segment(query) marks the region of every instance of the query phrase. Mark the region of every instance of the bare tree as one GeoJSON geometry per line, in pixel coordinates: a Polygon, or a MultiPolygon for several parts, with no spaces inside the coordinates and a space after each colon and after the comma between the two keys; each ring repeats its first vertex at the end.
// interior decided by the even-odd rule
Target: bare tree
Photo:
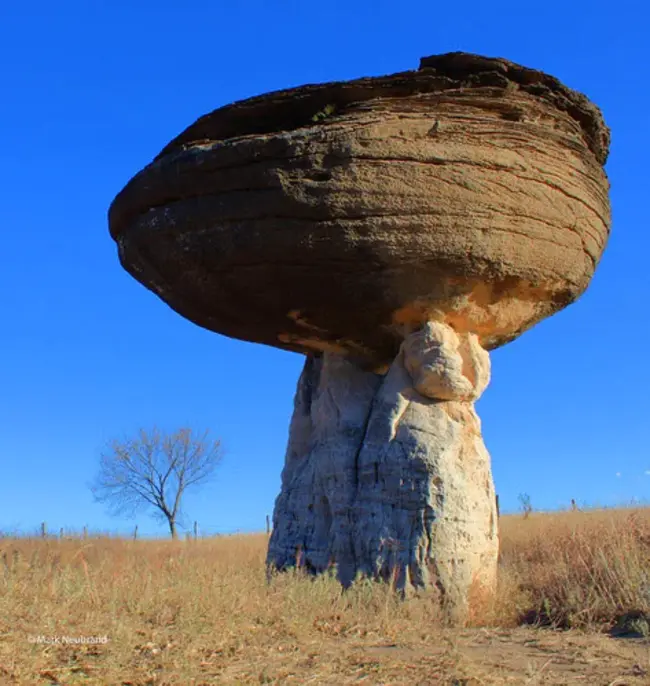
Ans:
{"type": "Polygon", "coordinates": [[[530,495],[526,493],[521,493],[518,497],[521,509],[523,513],[524,519],[528,518],[533,511],[533,508],[530,495]]]}
{"type": "Polygon", "coordinates": [[[139,510],[153,508],[153,514],[167,522],[172,538],[178,538],[177,528],[181,515],[182,498],[188,488],[205,483],[211,478],[222,457],[222,450],[219,440],[208,440],[208,430],[199,436],[193,435],[190,429],[182,428],[173,433],[165,434],[156,429],[150,431],[140,430],[136,437],[122,441],[112,440],[101,455],[99,472],[91,488],[96,501],[107,504],[112,514],[134,515],[139,510]]]}

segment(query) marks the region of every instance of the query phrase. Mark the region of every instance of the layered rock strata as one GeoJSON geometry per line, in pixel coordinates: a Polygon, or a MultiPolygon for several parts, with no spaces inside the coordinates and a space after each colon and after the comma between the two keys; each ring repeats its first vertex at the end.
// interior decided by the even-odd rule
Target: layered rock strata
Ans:
{"type": "Polygon", "coordinates": [[[358,574],[392,580],[398,588],[437,586],[443,603],[456,614],[463,613],[469,588],[474,582],[490,589],[495,584],[497,553],[497,516],[489,455],[481,439],[480,422],[472,405],[488,384],[490,372],[489,357],[474,334],[458,334],[441,322],[428,322],[423,329],[407,337],[385,376],[366,371],[342,357],[328,352],[319,357],[308,356],[298,384],[280,495],[276,503],[267,563],[280,569],[298,564],[317,574],[335,564],[340,581],[348,586],[358,574]]]}
{"type": "Polygon", "coordinates": [[[123,266],[176,310],[201,326],[234,337],[305,353],[335,352],[380,370],[394,358],[405,334],[440,316],[458,331],[475,333],[488,351],[513,339],[539,321],[575,300],[586,289],[609,235],[608,185],[602,166],[607,156],[609,133],[597,107],[547,74],[502,60],[456,53],[423,59],[419,70],[346,82],[300,87],[233,103],[201,118],[173,141],[118,194],[110,210],[110,224],[123,266]]]}

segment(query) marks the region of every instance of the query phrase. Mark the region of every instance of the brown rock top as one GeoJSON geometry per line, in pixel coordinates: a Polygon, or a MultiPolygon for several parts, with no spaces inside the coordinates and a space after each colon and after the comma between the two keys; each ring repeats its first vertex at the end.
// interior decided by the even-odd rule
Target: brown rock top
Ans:
{"type": "Polygon", "coordinates": [[[404,336],[429,320],[445,322],[459,332],[473,332],[488,350],[510,341],[537,322],[575,300],[586,289],[608,238],[610,220],[607,179],[602,168],[607,156],[610,135],[595,104],[550,76],[503,60],[453,53],[421,59],[420,70],[345,82],[305,86],[264,95],[222,107],[198,120],[171,143],[117,195],[109,212],[110,229],[125,268],[182,315],[204,327],[230,336],[304,352],[319,350],[339,352],[378,368],[394,357],[404,336]]]}

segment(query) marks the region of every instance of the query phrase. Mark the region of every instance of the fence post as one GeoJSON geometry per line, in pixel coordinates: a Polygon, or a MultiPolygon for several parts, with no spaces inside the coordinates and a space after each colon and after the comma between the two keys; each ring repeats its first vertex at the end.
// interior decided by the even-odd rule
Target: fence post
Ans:
{"type": "Polygon", "coordinates": [[[266,516],[266,532],[268,536],[270,533],[270,518],[268,514],[266,516]]]}
{"type": "Polygon", "coordinates": [[[133,535],[133,539],[134,541],[137,540],[138,531],[138,527],[136,524],[133,535]]]}
{"type": "Polygon", "coordinates": [[[88,535],[88,531],[87,526],[86,524],[83,528],[83,538],[86,539],[87,539],[88,535]]]}
{"type": "Polygon", "coordinates": [[[500,509],[499,496],[497,493],[495,497],[496,501],[496,505],[497,517],[500,517],[500,509]]]}
{"type": "Polygon", "coordinates": [[[46,538],[47,536],[47,527],[46,522],[42,522],[41,527],[41,536],[42,538],[46,538]]]}
{"type": "Polygon", "coordinates": [[[193,531],[195,541],[198,537],[198,525],[197,521],[194,521],[193,531]]]}
{"type": "Polygon", "coordinates": [[[60,529],[60,533],[59,538],[62,539],[64,538],[64,529],[62,526],[60,529]]]}

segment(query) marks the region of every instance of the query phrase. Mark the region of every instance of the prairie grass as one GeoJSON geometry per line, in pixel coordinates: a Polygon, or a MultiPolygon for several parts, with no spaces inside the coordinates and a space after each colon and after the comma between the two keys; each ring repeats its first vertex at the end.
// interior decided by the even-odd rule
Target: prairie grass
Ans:
{"type": "MultiPolygon", "coordinates": [[[[105,537],[78,539],[0,538],[0,684],[114,684],[303,683],[307,673],[314,683],[410,683],[402,666],[391,676],[389,660],[360,658],[359,650],[368,645],[400,646],[425,652],[413,663],[427,662],[431,644],[446,646],[436,659],[440,674],[463,674],[463,666],[453,642],[443,630],[434,598],[424,593],[399,601],[386,585],[360,580],[345,594],[333,577],[310,578],[298,571],[275,575],[268,584],[265,572],[266,536],[259,534],[184,541],[136,541],[105,537]],[[38,637],[103,637],[110,639],[106,644],[90,645],[38,642],[38,637]]],[[[471,597],[471,627],[512,629],[525,622],[595,631],[609,628],[621,613],[632,610],[650,611],[650,509],[627,509],[501,517],[500,583],[496,598],[484,597],[477,588],[471,597]]]]}
{"type": "Polygon", "coordinates": [[[618,615],[633,610],[650,611],[650,509],[622,509],[613,511],[603,510],[542,514],[535,514],[526,519],[504,517],[501,532],[501,567],[504,576],[518,592],[520,618],[564,628],[599,627],[613,622],[618,615]]]}

